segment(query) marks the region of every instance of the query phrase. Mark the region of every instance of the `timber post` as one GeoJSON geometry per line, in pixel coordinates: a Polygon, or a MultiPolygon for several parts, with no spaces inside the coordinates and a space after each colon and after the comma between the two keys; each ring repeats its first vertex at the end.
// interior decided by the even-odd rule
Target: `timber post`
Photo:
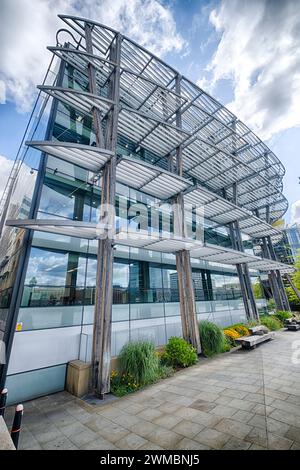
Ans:
{"type": "MultiPolygon", "coordinates": [[[[196,310],[196,306],[190,254],[188,250],[183,249],[176,253],[176,264],[178,277],[179,300],[183,338],[191,344],[196,350],[199,355],[201,352],[201,346],[199,330],[196,310]]],[[[179,193],[174,199],[173,214],[174,212],[174,233],[179,236],[185,238],[186,234],[184,207],[184,201],[183,194],[179,193]]],[[[182,176],[183,171],[182,160],[182,148],[180,144],[176,150],[176,171],[178,175],[182,176]]],[[[178,73],[176,77],[176,94],[181,95],[181,77],[178,73]]],[[[177,127],[182,128],[181,112],[178,110],[176,113],[176,123],[177,127]]],[[[173,169],[173,165],[170,167],[173,169]]]]}
{"type": "MultiPolygon", "coordinates": [[[[111,332],[111,325],[113,294],[113,274],[114,242],[108,232],[98,241],[97,262],[96,287],[92,353],[90,386],[90,390],[101,398],[110,391],[111,332]]],[[[113,230],[115,226],[115,213],[114,215],[116,184],[116,158],[117,128],[119,108],[120,57],[121,53],[121,35],[117,33],[111,47],[109,59],[115,63],[108,85],[108,98],[112,99],[113,103],[107,116],[105,134],[103,130],[102,121],[99,111],[93,108],[93,120],[97,146],[111,150],[114,154],[104,167],[102,175],[101,202],[101,208],[102,216],[107,216],[109,225],[113,230]]],[[[85,27],[86,49],[88,53],[93,54],[92,31],[92,26],[86,22],[85,27]]],[[[91,93],[97,94],[96,74],[94,66],[89,63],[89,89],[91,93]]]]}

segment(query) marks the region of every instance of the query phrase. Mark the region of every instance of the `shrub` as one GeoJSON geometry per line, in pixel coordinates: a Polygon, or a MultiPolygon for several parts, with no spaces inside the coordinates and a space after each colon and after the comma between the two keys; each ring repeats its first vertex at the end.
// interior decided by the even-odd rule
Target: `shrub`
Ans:
{"type": "Polygon", "coordinates": [[[272,316],[276,317],[282,324],[283,325],[285,321],[286,320],[292,317],[292,314],[290,312],[286,311],[277,311],[275,315],[272,316]]]}
{"type": "Polygon", "coordinates": [[[170,337],[166,346],[162,359],[166,364],[175,367],[187,367],[192,365],[197,362],[198,358],[195,348],[182,338],[176,337],[170,337]]]}
{"type": "Polygon", "coordinates": [[[113,370],[111,373],[111,390],[113,394],[119,397],[121,397],[129,393],[131,393],[137,390],[141,386],[135,381],[134,377],[128,374],[123,374],[116,372],[118,371],[113,370]]]}
{"type": "Polygon", "coordinates": [[[157,379],[159,370],[159,359],[153,343],[148,341],[137,341],[135,342],[130,342],[123,346],[118,359],[119,367],[121,374],[133,378],[134,382],[140,385],[149,384],[157,379]]]}
{"type": "Polygon", "coordinates": [[[228,352],[230,351],[232,346],[228,338],[224,335],[224,338],[221,350],[220,352],[223,353],[228,352]]]}
{"type": "Polygon", "coordinates": [[[272,298],[268,300],[267,303],[267,307],[268,311],[275,311],[276,309],[276,304],[274,299],[272,298]]]}
{"type": "Polygon", "coordinates": [[[205,320],[199,322],[199,330],[202,348],[205,356],[210,357],[216,354],[221,352],[224,345],[224,334],[221,328],[217,325],[211,322],[205,320]]]}
{"type": "Polygon", "coordinates": [[[272,316],[268,315],[264,315],[260,317],[261,324],[265,326],[270,330],[272,331],[279,330],[282,326],[281,322],[273,315],[272,316]]]}

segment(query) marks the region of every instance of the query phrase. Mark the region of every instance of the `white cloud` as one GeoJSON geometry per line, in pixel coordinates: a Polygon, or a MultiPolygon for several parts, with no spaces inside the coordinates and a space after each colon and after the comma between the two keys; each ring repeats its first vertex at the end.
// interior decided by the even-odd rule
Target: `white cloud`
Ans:
{"type": "Polygon", "coordinates": [[[253,0],[249,1],[231,0],[222,0],[220,7],[213,10],[210,15],[210,20],[220,38],[217,49],[207,69],[212,75],[209,91],[213,91],[215,84],[221,79],[233,79],[234,101],[227,106],[263,137],[267,139],[277,132],[300,125],[300,50],[299,46],[300,36],[300,9],[298,0],[253,0]]]}
{"type": "Polygon", "coordinates": [[[297,223],[300,224],[300,200],[296,200],[291,206],[291,224],[297,223]]]}
{"type": "Polygon", "coordinates": [[[12,167],[13,163],[13,161],[8,159],[4,156],[0,154],[0,199],[1,199],[6,183],[12,167]]]}
{"type": "Polygon", "coordinates": [[[158,0],[14,0],[1,0],[0,33],[0,55],[1,59],[0,74],[0,102],[5,100],[5,91],[7,99],[15,102],[20,111],[26,111],[30,109],[35,91],[35,85],[41,82],[51,57],[46,49],[46,45],[55,45],[55,34],[57,29],[64,27],[64,23],[56,17],[58,13],[71,14],[90,18],[119,30],[137,41],[155,53],[161,56],[173,50],[180,51],[184,48],[184,41],[177,31],[172,11],[158,0]]]}

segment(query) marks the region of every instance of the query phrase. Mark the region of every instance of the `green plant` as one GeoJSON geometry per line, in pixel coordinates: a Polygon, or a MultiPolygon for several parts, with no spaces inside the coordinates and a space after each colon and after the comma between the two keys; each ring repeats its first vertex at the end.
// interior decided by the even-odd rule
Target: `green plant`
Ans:
{"type": "Polygon", "coordinates": [[[173,367],[169,366],[165,364],[159,364],[158,375],[158,379],[164,379],[169,377],[173,375],[174,374],[174,370],[173,367]]]}
{"type": "Polygon", "coordinates": [[[292,317],[292,314],[290,312],[286,311],[277,311],[275,315],[273,316],[276,317],[283,325],[285,321],[286,320],[292,317]]]}
{"type": "Polygon", "coordinates": [[[272,298],[268,300],[267,305],[267,309],[270,313],[270,311],[275,311],[276,309],[276,304],[274,299],[272,298]]]}
{"type": "Polygon", "coordinates": [[[162,356],[162,360],[168,365],[175,367],[187,367],[192,365],[197,362],[198,358],[195,348],[182,338],[176,337],[170,337],[166,346],[164,352],[162,356]]]}
{"type": "Polygon", "coordinates": [[[114,370],[111,373],[111,390],[113,394],[119,397],[121,397],[129,393],[131,393],[137,390],[141,386],[134,380],[133,376],[126,374],[122,374],[114,370]]]}
{"type": "Polygon", "coordinates": [[[270,330],[272,331],[279,330],[282,326],[281,322],[273,315],[264,315],[260,317],[261,324],[265,326],[270,330]]]}
{"type": "Polygon", "coordinates": [[[224,344],[224,334],[220,327],[214,323],[205,320],[199,322],[199,330],[202,348],[205,356],[210,357],[221,352],[224,344]]]}
{"type": "Polygon", "coordinates": [[[232,346],[230,341],[224,334],[224,338],[223,343],[221,349],[221,353],[229,352],[230,351],[232,346]]]}
{"type": "Polygon", "coordinates": [[[155,350],[154,343],[147,341],[137,341],[135,342],[130,342],[123,346],[118,359],[119,367],[121,374],[132,376],[135,382],[139,385],[149,384],[156,380],[158,376],[159,364],[159,358],[155,350]]]}

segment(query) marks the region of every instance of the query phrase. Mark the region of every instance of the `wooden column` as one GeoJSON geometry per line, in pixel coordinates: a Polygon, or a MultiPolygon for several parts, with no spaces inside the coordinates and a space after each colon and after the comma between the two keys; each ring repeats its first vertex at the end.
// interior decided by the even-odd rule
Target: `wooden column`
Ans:
{"type": "MultiPolygon", "coordinates": [[[[113,263],[114,253],[113,242],[108,232],[98,241],[97,265],[95,307],[93,337],[93,343],[90,386],[91,391],[102,398],[110,391],[110,370],[111,348],[111,325],[113,290],[113,263]]],[[[97,110],[93,109],[93,119],[97,145],[116,152],[119,100],[120,63],[121,43],[121,36],[117,34],[111,48],[110,60],[117,64],[116,65],[108,83],[108,96],[114,103],[107,117],[105,135],[104,135],[100,116],[97,110]]],[[[107,221],[111,227],[115,227],[115,217],[114,213],[116,177],[116,153],[105,166],[102,175],[101,207],[109,209],[107,221]]],[[[93,54],[92,37],[92,26],[87,23],[85,27],[86,39],[86,51],[93,54]]],[[[95,70],[90,63],[89,68],[89,86],[90,92],[97,94],[95,70]]]]}
{"type": "MultiPolygon", "coordinates": [[[[179,296],[181,318],[182,326],[183,338],[194,346],[199,354],[201,353],[201,347],[196,308],[192,271],[189,251],[185,250],[180,250],[176,255],[176,264],[178,276],[179,296]]],[[[183,193],[179,193],[174,200],[174,233],[179,236],[185,238],[186,234],[183,193]]],[[[182,176],[183,171],[182,162],[182,149],[180,145],[176,150],[176,171],[178,175],[182,176]]],[[[181,94],[181,78],[179,74],[176,78],[176,90],[177,94],[181,94]]],[[[176,116],[176,123],[177,127],[182,127],[181,114],[178,110],[176,116]]]]}
{"type": "MultiPolygon", "coordinates": [[[[246,315],[248,320],[259,320],[259,315],[253,291],[249,269],[246,263],[236,264],[239,279],[241,287],[242,295],[245,308],[246,315]]],[[[243,245],[240,227],[238,220],[237,220],[229,224],[231,238],[232,240],[234,249],[239,251],[244,252],[244,247],[243,245]]],[[[238,206],[238,190],[237,183],[233,183],[233,203],[238,206]]],[[[226,191],[224,195],[226,196],[226,191]]]]}
{"type": "MultiPolygon", "coordinates": [[[[285,310],[290,311],[290,306],[285,289],[279,269],[272,272],[274,273],[273,274],[274,282],[276,282],[278,291],[278,293],[280,300],[280,306],[281,306],[280,310],[285,310]]],[[[275,252],[271,236],[267,236],[266,238],[269,250],[270,256],[271,259],[276,261],[277,259],[276,252],[275,252]]]]}

